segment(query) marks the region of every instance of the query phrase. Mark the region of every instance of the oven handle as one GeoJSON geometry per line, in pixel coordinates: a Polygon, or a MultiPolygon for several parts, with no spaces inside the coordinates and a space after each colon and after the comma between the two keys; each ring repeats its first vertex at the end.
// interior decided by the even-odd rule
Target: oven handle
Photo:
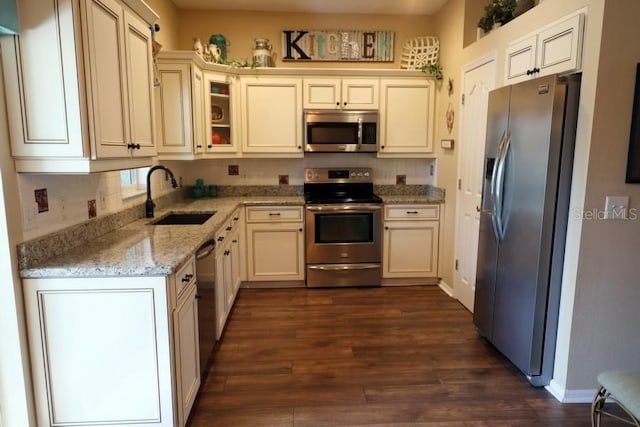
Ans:
{"type": "Polygon", "coordinates": [[[381,206],[377,205],[350,204],[343,205],[342,203],[337,205],[309,205],[305,208],[310,211],[325,211],[329,212],[348,211],[376,211],[381,210],[381,206]]]}
{"type": "Polygon", "coordinates": [[[307,268],[311,270],[332,271],[359,270],[374,269],[380,269],[380,264],[329,264],[327,265],[308,265],[307,268]]]}

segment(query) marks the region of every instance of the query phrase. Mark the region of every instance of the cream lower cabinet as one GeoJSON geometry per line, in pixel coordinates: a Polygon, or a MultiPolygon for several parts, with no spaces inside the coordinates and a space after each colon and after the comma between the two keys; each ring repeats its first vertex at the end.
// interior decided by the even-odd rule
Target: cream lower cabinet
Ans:
{"type": "Polygon", "coordinates": [[[228,316],[231,311],[241,283],[243,279],[242,269],[244,253],[242,253],[243,237],[243,231],[242,208],[237,208],[221,228],[215,233],[216,246],[214,258],[216,279],[215,281],[216,295],[216,339],[220,339],[224,329],[228,316]]]}
{"type": "Polygon", "coordinates": [[[140,0],[20,0],[18,4],[21,36],[2,38],[3,72],[5,78],[7,103],[15,107],[8,110],[12,152],[18,172],[85,173],[145,166],[150,165],[156,152],[154,134],[153,70],[150,25],[159,17],[140,0]]]}
{"type": "Polygon", "coordinates": [[[198,317],[198,305],[196,281],[195,261],[192,257],[178,271],[175,275],[175,285],[169,290],[175,290],[170,296],[173,315],[174,358],[176,391],[177,425],[181,427],[185,425],[187,421],[201,383],[200,368],[198,317]]]}
{"type": "Polygon", "coordinates": [[[184,268],[174,277],[47,278],[23,279],[29,343],[38,426],[117,425],[168,427],[184,425],[200,383],[197,329],[197,309],[195,297],[195,276],[184,268]],[[178,283],[182,283],[180,293],[178,283]]]}
{"type": "Polygon", "coordinates": [[[435,93],[433,80],[408,78],[409,79],[381,79],[380,87],[381,97],[378,156],[401,157],[433,157],[434,124],[435,112],[435,93]]]}
{"type": "Polygon", "coordinates": [[[248,157],[254,156],[259,157],[274,155],[281,157],[303,157],[302,104],[302,79],[291,77],[266,77],[240,76],[241,96],[242,148],[243,156],[248,157]]]}
{"type": "Polygon", "coordinates": [[[511,84],[541,76],[578,70],[581,66],[584,25],[584,14],[578,13],[570,17],[557,21],[534,33],[523,37],[510,43],[505,52],[505,84],[511,84]]]}
{"type": "Polygon", "coordinates": [[[246,208],[247,274],[248,281],[304,281],[304,233],[303,210],[302,206],[250,206],[246,208]]]}
{"type": "Polygon", "coordinates": [[[383,279],[414,278],[438,278],[439,210],[439,205],[390,205],[385,207],[384,231],[383,240],[383,279]]]}

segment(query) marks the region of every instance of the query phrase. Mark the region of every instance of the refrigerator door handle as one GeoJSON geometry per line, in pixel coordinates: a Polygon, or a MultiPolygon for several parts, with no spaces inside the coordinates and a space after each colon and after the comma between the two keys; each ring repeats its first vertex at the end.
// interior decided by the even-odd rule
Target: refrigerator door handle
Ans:
{"type": "Polygon", "coordinates": [[[499,197],[498,180],[497,176],[498,174],[499,166],[501,162],[503,148],[507,131],[505,129],[499,141],[496,159],[493,165],[490,187],[491,201],[491,215],[492,227],[496,241],[500,242],[500,237],[499,226],[497,222],[498,216],[499,214],[497,201],[499,197]]]}
{"type": "Polygon", "coordinates": [[[506,224],[503,217],[504,213],[503,209],[504,195],[505,170],[507,158],[511,143],[511,136],[509,131],[506,131],[506,135],[501,153],[498,162],[496,184],[496,196],[494,200],[497,205],[496,212],[496,225],[498,236],[498,241],[504,240],[506,230],[505,227],[506,224]]]}

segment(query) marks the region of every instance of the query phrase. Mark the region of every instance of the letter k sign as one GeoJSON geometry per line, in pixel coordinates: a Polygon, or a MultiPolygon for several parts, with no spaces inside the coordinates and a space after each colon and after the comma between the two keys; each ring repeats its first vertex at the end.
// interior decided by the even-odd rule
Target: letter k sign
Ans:
{"type": "Polygon", "coordinates": [[[306,31],[282,31],[285,35],[286,47],[286,53],[283,59],[292,60],[299,60],[297,59],[309,60],[312,58],[307,55],[297,43],[301,40],[302,37],[309,33],[306,31]],[[297,58],[292,56],[292,51],[295,50],[299,56],[297,58]],[[292,39],[293,33],[297,32],[295,39],[292,39]]]}

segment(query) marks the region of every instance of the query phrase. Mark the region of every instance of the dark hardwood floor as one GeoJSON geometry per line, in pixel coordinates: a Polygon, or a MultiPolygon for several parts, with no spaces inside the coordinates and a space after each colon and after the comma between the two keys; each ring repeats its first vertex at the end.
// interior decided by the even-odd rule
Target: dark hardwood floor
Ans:
{"type": "Polygon", "coordinates": [[[589,405],[561,405],[544,389],[531,387],[509,363],[476,334],[469,312],[435,286],[340,289],[241,289],[221,340],[215,351],[190,419],[190,427],[211,426],[418,426],[456,427],[468,426],[590,426],[589,405]]]}

